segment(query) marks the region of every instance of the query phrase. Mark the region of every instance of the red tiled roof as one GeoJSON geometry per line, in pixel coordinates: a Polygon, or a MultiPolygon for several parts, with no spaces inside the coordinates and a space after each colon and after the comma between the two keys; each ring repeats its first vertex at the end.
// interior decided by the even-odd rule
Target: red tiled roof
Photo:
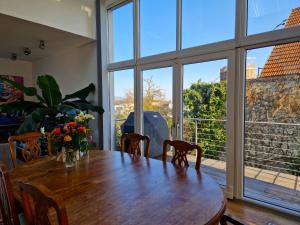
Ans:
{"type": "MultiPolygon", "coordinates": [[[[291,43],[275,46],[272,51],[260,75],[260,78],[279,76],[286,75],[300,75],[300,42],[291,43]]],[[[300,25],[300,7],[293,9],[285,25],[285,29],[286,28],[300,25]]]]}

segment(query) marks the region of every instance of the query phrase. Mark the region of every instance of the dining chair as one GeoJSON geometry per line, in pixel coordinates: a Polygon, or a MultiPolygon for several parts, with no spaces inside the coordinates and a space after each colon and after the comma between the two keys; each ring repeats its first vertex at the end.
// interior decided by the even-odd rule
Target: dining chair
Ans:
{"type": "MultiPolygon", "coordinates": [[[[42,135],[40,132],[29,132],[23,134],[11,136],[8,139],[10,151],[11,159],[13,163],[13,167],[17,167],[17,162],[16,147],[14,143],[15,141],[20,142],[25,144],[21,147],[17,147],[19,148],[21,153],[18,159],[20,156],[20,160],[26,162],[34,160],[41,156],[41,150],[39,142],[39,140],[42,135]]],[[[45,133],[45,134],[47,138],[47,152],[50,157],[52,155],[51,150],[51,146],[50,135],[49,133],[45,133]]]]}
{"type": "Polygon", "coordinates": [[[230,225],[228,224],[237,225],[244,225],[244,224],[228,215],[223,215],[223,217],[221,219],[220,224],[223,225],[230,225]]]}
{"type": "Polygon", "coordinates": [[[124,152],[125,150],[125,145],[127,140],[128,144],[128,148],[127,146],[128,152],[128,153],[136,156],[139,155],[141,155],[141,151],[140,146],[141,141],[143,141],[146,143],[145,152],[144,156],[148,158],[149,157],[150,149],[150,139],[148,136],[144,136],[136,133],[126,133],[121,136],[121,148],[120,146],[121,152],[124,152]]]}
{"type": "Polygon", "coordinates": [[[68,225],[68,219],[65,206],[62,199],[57,195],[51,192],[48,188],[41,184],[35,183],[29,183],[19,182],[25,217],[26,219],[27,225],[50,225],[52,224],[48,214],[50,209],[54,209],[56,213],[56,216],[53,215],[53,219],[57,219],[58,225],[68,225]]]}
{"type": "Polygon", "coordinates": [[[12,187],[8,173],[6,171],[4,166],[0,163],[0,201],[1,215],[0,224],[7,225],[20,225],[20,222],[18,217],[17,208],[16,202],[14,197],[12,187]]]}
{"type": "Polygon", "coordinates": [[[189,165],[187,158],[187,154],[195,149],[197,154],[195,169],[198,170],[200,169],[201,159],[202,155],[202,151],[201,147],[197,145],[191,144],[187,142],[179,140],[175,140],[171,141],[172,140],[165,140],[163,144],[163,154],[162,159],[165,163],[166,162],[167,156],[168,146],[172,146],[174,148],[175,152],[175,153],[171,161],[174,165],[179,166],[183,166],[188,167],[189,165]]]}

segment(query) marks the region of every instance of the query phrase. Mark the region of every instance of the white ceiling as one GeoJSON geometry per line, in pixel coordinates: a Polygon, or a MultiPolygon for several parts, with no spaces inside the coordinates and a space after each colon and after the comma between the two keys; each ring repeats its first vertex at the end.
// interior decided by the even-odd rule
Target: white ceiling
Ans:
{"type": "Polygon", "coordinates": [[[31,61],[35,61],[42,58],[86,44],[94,40],[60,30],[35,23],[27,21],[13,17],[0,14],[0,58],[10,58],[12,53],[16,53],[19,60],[31,61]],[[46,48],[42,50],[38,48],[39,41],[44,39],[46,48]],[[32,52],[30,56],[25,56],[23,52],[25,47],[30,48],[32,52]]]}

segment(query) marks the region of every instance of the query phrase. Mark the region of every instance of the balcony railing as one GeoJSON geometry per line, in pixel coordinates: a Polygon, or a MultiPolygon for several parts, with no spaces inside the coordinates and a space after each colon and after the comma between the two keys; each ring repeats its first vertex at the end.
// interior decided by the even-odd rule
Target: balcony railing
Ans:
{"type": "MultiPolygon", "coordinates": [[[[245,196],[294,210],[298,212],[300,211],[300,148],[300,124],[296,123],[286,123],[264,122],[246,121],[244,128],[244,194],[245,196]]],[[[204,152],[204,156],[202,160],[202,170],[216,179],[218,183],[225,187],[226,183],[226,136],[226,121],[195,118],[189,118],[184,120],[184,139],[202,146],[204,152]]],[[[189,160],[195,160],[192,155],[189,160]]]]}
{"type": "Polygon", "coordinates": [[[201,146],[204,151],[204,158],[208,158],[215,159],[223,161],[226,161],[226,120],[207,119],[199,118],[185,118],[183,122],[183,139],[191,143],[196,144],[201,146]]]}
{"type": "MultiPolygon", "coordinates": [[[[296,175],[300,174],[300,124],[292,123],[259,122],[251,121],[246,121],[245,124],[244,149],[244,161],[245,165],[280,172],[296,175]]],[[[184,118],[184,139],[190,142],[200,145],[204,151],[204,157],[224,161],[226,161],[226,121],[224,120],[205,119],[197,118],[184,118]]]]}
{"type": "Polygon", "coordinates": [[[259,122],[246,121],[245,124],[244,146],[245,156],[244,160],[247,166],[251,166],[270,170],[278,172],[282,172],[295,175],[300,175],[300,124],[292,123],[259,122]]]}

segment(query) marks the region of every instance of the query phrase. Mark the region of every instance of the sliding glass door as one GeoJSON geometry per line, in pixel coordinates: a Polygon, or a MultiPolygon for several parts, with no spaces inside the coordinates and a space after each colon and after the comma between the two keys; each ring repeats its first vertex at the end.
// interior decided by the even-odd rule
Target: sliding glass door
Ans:
{"type": "Polygon", "coordinates": [[[110,75],[110,83],[111,91],[110,89],[111,119],[112,122],[111,127],[111,150],[120,150],[120,140],[121,134],[125,132],[130,133],[134,132],[134,69],[129,69],[127,70],[123,70],[112,72],[110,75]]]}
{"type": "MultiPolygon", "coordinates": [[[[203,151],[202,164],[202,170],[210,175],[220,184],[224,187],[226,186],[226,150],[227,148],[226,143],[227,135],[226,131],[227,115],[227,88],[228,66],[228,60],[226,59],[212,61],[188,64],[183,65],[183,85],[182,98],[183,104],[182,113],[183,117],[182,126],[183,131],[182,136],[184,140],[200,146],[203,151]]],[[[190,161],[195,162],[196,157],[194,153],[189,154],[190,161]]]]}
{"type": "Polygon", "coordinates": [[[143,125],[142,123],[144,135],[148,135],[151,139],[150,152],[150,157],[155,158],[160,158],[162,154],[163,148],[163,142],[168,139],[172,139],[172,134],[171,130],[173,122],[173,97],[172,93],[173,87],[173,67],[165,67],[161,68],[157,68],[145,70],[142,70],[143,102],[143,125]]]}
{"type": "Polygon", "coordinates": [[[243,193],[245,197],[282,207],[299,212],[300,212],[300,117],[300,76],[299,56],[300,42],[295,42],[291,43],[248,50],[246,53],[247,58],[245,66],[245,70],[244,123],[244,188],[243,193]]]}

